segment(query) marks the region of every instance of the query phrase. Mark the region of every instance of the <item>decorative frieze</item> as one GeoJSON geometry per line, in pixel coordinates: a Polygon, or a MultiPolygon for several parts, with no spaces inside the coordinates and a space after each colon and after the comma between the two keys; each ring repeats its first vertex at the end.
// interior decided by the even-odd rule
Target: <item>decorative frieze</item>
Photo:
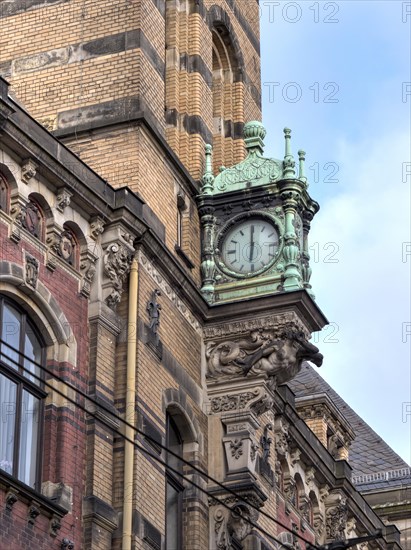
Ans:
{"type": "Polygon", "coordinates": [[[236,387],[230,388],[225,385],[222,394],[211,398],[211,413],[215,414],[225,412],[234,411],[251,410],[258,416],[271,409],[273,405],[273,396],[266,386],[261,385],[258,387],[250,388],[250,391],[241,392],[241,388],[238,388],[236,393],[231,394],[230,391],[235,391],[236,387]]]}

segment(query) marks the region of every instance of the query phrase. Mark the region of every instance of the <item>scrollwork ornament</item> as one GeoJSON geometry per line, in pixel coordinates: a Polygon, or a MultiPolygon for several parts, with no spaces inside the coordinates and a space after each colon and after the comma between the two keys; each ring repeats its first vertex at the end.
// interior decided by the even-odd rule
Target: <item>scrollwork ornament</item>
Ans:
{"type": "Polygon", "coordinates": [[[343,540],[345,537],[345,532],[347,521],[348,510],[346,505],[346,501],[343,497],[337,504],[328,508],[326,512],[326,527],[327,539],[336,540],[343,540]]]}
{"type": "Polygon", "coordinates": [[[114,309],[121,299],[121,295],[123,291],[123,283],[130,269],[132,261],[132,253],[124,244],[117,242],[109,245],[106,250],[103,258],[104,272],[111,282],[113,289],[106,301],[110,308],[114,309]]]}

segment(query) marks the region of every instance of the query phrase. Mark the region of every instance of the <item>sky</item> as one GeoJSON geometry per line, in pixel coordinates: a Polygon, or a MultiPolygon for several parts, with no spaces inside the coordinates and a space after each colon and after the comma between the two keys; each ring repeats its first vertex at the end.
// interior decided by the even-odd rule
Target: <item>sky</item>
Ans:
{"type": "Polygon", "coordinates": [[[292,128],[292,145],[295,159],[300,148],[306,151],[306,169],[311,197],[320,202],[321,210],[313,220],[310,234],[311,280],[317,303],[331,323],[312,338],[326,358],[319,372],[343,398],[408,464],[411,460],[411,299],[410,295],[411,277],[411,158],[411,61],[410,56],[411,2],[377,0],[347,0],[332,2],[260,0],[263,110],[263,122],[267,130],[265,155],[280,158],[284,155],[283,127],[292,128]]]}

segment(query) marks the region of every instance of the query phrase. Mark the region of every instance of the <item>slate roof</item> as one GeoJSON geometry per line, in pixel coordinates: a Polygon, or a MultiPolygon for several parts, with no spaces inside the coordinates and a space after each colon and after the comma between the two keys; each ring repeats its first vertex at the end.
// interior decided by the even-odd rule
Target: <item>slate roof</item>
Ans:
{"type": "Polygon", "coordinates": [[[297,398],[322,393],[326,393],[351,426],[355,433],[355,438],[351,445],[349,452],[349,463],[353,470],[353,481],[360,491],[366,491],[374,489],[391,488],[411,484],[411,470],[409,466],[341,397],[320,375],[312,366],[305,362],[300,372],[288,385],[294,393],[297,398]]]}

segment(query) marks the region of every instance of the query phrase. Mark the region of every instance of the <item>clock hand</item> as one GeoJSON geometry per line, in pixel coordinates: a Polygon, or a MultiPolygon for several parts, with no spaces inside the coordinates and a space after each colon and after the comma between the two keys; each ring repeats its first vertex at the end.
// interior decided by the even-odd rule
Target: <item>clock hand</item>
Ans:
{"type": "Polygon", "coordinates": [[[254,225],[251,225],[251,229],[250,230],[251,234],[250,251],[250,261],[254,260],[253,259],[254,251],[254,225]]]}

